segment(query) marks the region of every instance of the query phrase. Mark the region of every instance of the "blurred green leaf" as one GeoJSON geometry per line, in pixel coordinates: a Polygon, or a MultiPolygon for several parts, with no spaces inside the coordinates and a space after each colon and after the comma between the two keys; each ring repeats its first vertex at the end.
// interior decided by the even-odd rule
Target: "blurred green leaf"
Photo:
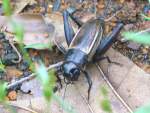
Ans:
{"type": "Polygon", "coordinates": [[[1,81],[0,86],[0,102],[4,102],[5,101],[6,91],[7,83],[2,83],[1,81]]]}
{"type": "Polygon", "coordinates": [[[101,87],[101,92],[103,96],[108,96],[108,92],[106,88],[105,87],[101,87]]]}
{"type": "Polygon", "coordinates": [[[125,39],[137,42],[138,43],[145,44],[146,45],[150,45],[150,34],[146,33],[142,34],[140,34],[133,32],[125,32],[122,34],[125,38],[125,39]]]}
{"type": "Polygon", "coordinates": [[[21,44],[23,43],[24,34],[24,30],[22,25],[17,23],[13,21],[12,22],[12,26],[16,37],[15,38],[16,41],[21,44]]]}
{"type": "Polygon", "coordinates": [[[0,58],[0,71],[5,71],[5,66],[2,62],[0,58]]]}
{"type": "Polygon", "coordinates": [[[40,65],[36,70],[36,71],[38,74],[38,76],[42,84],[47,84],[49,82],[49,78],[48,73],[43,63],[40,63],[40,65]]]}
{"type": "Polygon", "coordinates": [[[143,14],[140,15],[146,20],[150,20],[150,17],[147,16],[143,14]]]}
{"type": "Polygon", "coordinates": [[[104,99],[103,101],[102,99],[101,105],[102,109],[106,112],[107,112],[111,113],[112,111],[110,101],[108,99],[104,99]]]}
{"type": "Polygon", "coordinates": [[[33,44],[25,46],[25,48],[40,49],[47,49],[47,48],[51,49],[51,45],[50,44],[46,44],[38,43],[37,44],[33,44]]]}
{"type": "Polygon", "coordinates": [[[3,9],[6,15],[7,16],[11,16],[11,9],[12,11],[11,7],[10,2],[9,0],[2,0],[3,2],[3,9]]]}
{"type": "Polygon", "coordinates": [[[137,109],[135,113],[150,113],[150,105],[146,105],[148,106],[144,106],[138,109],[137,109]]]}
{"type": "Polygon", "coordinates": [[[46,69],[46,68],[43,63],[40,62],[40,65],[37,69],[36,67],[36,71],[38,75],[38,76],[43,88],[43,93],[47,101],[50,101],[52,96],[54,85],[55,87],[55,81],[53,75],[54,77],[54,71],[52,71],[48,73],[46,69]]]}
{"type": "Polygon", "coordinates": [[[60,104],[64,111],[65,111],[69,113],[77,113],[73,107],[64,100],[58,96],[57,96],[53,94],[53,99],[55,100],[60,104]]]}
{"type": "Polygon", "coordinates": [[[52,92],[53,89],[48,85],[50,84],[44,84],[43,87],[43,93],[45,98],[49,103],[50,101],[51,100],[53,91],[52,92]]]}

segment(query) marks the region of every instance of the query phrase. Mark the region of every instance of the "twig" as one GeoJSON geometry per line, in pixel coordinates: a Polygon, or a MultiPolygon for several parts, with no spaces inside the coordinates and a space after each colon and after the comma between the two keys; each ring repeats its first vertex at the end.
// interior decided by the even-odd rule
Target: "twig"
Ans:
{"type": "MultiPolygon", "coordinates": [[[[10,37],[6,37],[6,40],[10,41],[9,42],[9,43],[13,49],[17,54],[18,56],[18,60],[12,60],[13,63],[20,63],[22,59],[22,57],[20,53],[16,47],[15,46],[13,40],[10,39],[10,37]]],[[[14,34],[16,33],[10,32],[6,29],[8,28],[3,26],[2,26],[0,31],[8,34],[12,36],[16,35],[14,34]]]]}
{"type": "Polygon", "coordinates": [[[150,28],[149,28],[147,29],[146,29],[136,33],[136,35],[140,35],[150,31],[150,28]]]}
{"type": "Polygon", "coordinates": [[[22,59],[22,57],[20,53],[15,46],[13,42],[9,41],[9,42],[13,49],[17,54],[18,56],[18,60],[12,60],[13,63],[20,63],[22,59]]]}
{"type": "Polygon", "coordinates": [[[107,22],[114,18],[117,14],[121,12],[121,10],[119,10],[110,17],[104,20],[106,22],[107,22]]]}
{"type": "Polygon", "coordinates": [[[126,107],[129,112],[132,113],[133,113],[132,109],[131,108],[124,100],[118,93],[112,85],[108,79],[105,75],[103,71],[101,69],[99,65],[99,64],[96,63],[96,66],[101,74],[102,74],[103,79],[105,80],[107,84],[113,92],[115,95],[120,101],[124,106],[125,107],[126,107]]]}
{"type": "Polygon", "coordinates": [[[9,106],[10,106],[21,109],[27,111],[31,112],[32,113],[39,113],[29,108],[21,106],[15,104],[9,103],[6,104],[9,106]]]}
{"type": "MultiPolygon", "coordinates": [[[[12,83],[7,86],[7,89],[9,89],[17,85],[29,80],[32,79],[36,77],[36,75],[35,77],[36,73],[33,73],[31,74],[27,77],[22,78],[19,80],[12,83]]],[[[63,62],[58,62],[58,63],[50,65],[51,66],[47,67],[47,71],[53,68],[55,68],[61,66],[63,62]]]]}

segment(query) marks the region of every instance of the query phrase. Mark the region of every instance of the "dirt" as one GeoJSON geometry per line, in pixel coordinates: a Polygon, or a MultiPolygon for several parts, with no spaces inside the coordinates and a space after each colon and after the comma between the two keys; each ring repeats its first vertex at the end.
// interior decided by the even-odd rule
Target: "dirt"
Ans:
{"type": "MultiPolygon", "coordinates": [[[[85,0],[83,3],[71,2],[71,0],[66,3],[62,2],[62,4],[60,8],[60,12],[66,8],[70,6],[78,8],[80,8],[79,12],[75,14],[78,18],[82,19],[83,22],[85,22],[89,19],[94,17],[96,12],[96,16],[98,17],[100,16],[105,18],[106,20],[110,18],[114,13],[118,12],[115,17],[112,18],[111,21],[105,23],[105,37],[108,33],[112,32],[111,31],[118,21],[124,21],[126,24],[123,29],[122,32],[127,31],[139,31],[144,30],[149,28],[150,22],[143,19],[140,15],[142,13],[148,16],[150,16],[150,9],[147,1],[145,0],[141,1],[141,0],[132,1],[134,0],[111,0],[111,4],[106,0],[98,0],[100,1],[96,4],[92,4],[90,0],[85,0]],[[95,5],[96,5],[97,11],[97,13],[95,9],[95,5]]],[[[4,37],[2,33],[0,33],[0,53],[1,59],[3,63],[6,67],[6,72],[0,72],[0,80],[4,80],[8,82],[16,81],[16,80],[27,76],[31,74],[32,73],[29,64],[29,62],[24,59],[19,63],[14,63],[13,60],[17,60],[19,58],[18,57],[16,53],[11,46],[9,41],[5,39],[5,35],[4,37]]],[[[124,41],[122,36],[120,35],[117,41],[114,43],[113,48],[129,58],[136,64],[147,72],[150,73],[150,65],[149,67],[150,61],[150,48],[147,46],[127,41],[124,41]]],[[[31,58],[33,62],[35,62],[40,59],[44,62],[46,66],[57,62],[61,60],[63,56],[64,55],[60,53],[56,47],[54,47],[52,51],[48,50],[43,50],[27,49],[27,51],[30,55],[30,59],[31,58]]],[[[18,9],[19,12],[41,14],[47,15],[51,13],[52,11],[52,1],[51,3],[47,4],[47,8],[45,5],[40,5],[44,3],[38,2],[33,4],[29,4],[25,7],[21,9],[18,9]]],[[[10,100],[13,100],[17,99],[17,91],[18,91],[22,88],[21,85],[20,85],[13,88],[8,92],[8,96],[10,100]]],[[[60,28],[56,34],[60,39],[62,35],[58,35],[60,31],[60,34],[65,34],[64,33],[61,28],[60,28]]],[[[24,87],[22,91],[25,93],[30,93],[28,94],[32,93],[28,91],[31,89],[24,89],[28,86],[24,87]]],[[[0,4],[0,15],[4,15],[3,11],[0,4]]],[[[20,52],[20,50],[16,44],[16,46],[20,52]]],[[[52,34],[54,31],[54,29],[52,29],[52,34]]],[[[49,16],[45,16],[46,19],[49,16]]],[[[41,37],[41,34],[37,36],[41,37]]],[[[15,4],[15,2],[12,3],[15,4]]]]}

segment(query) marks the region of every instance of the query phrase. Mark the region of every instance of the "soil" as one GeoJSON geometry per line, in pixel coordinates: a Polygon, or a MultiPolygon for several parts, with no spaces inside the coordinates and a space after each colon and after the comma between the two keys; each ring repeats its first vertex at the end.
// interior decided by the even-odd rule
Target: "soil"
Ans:
{"type": "MultiPolygon", "coordinates": [[[[111,31],[118,21],[124,21],[126,24],[123,29],[122,32],[127,31],[139,31],[144,30],[149,28],[150,22],[143,19],[140,15],[142,13],[148,16],[150,16],[150,5],[149,5],[147,0],[97,0],[100,1],[96,4],[96,8],[95,9],[95,4],[91,3],[91,0],[85,0],[81,3],[74,2],[70,2],[76,0],[67,0],[65,4],[63,1],[60,10],[61,11],[69,6],[75,7],[80,9],[77,15],[79,19],[80,18],[84,18],[83,21],[90,17],[85,14],[95,14],[95,12],[98,17],[100,16],[106,19],[106,20],[110,18],[114,13],[118,12],[115,17],[112,18],[111,21],[105,23],[105,35],[106,35],[111,32],[111,31]],[[97,11],[95,10],[97,7],[97,11]]],[[[19,63],[14,63],[13,60],[17,60],[18,58],[17,54],[16,53],[11,46],[10,43],[1,32],[0,34],[0,54],[2,62],[6,67],[6,72],[0,72],[0,80],[5,80],[8,82],[14,81],[23,77],[25,77],[32,73],[30,68],[29,66],[29,62],[24,59],[19,63]],[[9,74],[12,69],[14,69],[14,75],[10,74],[9,74]]],[[[120,33],[118,40],[114,43],[113,48],[129,58],[135,63],[146,71],[150,73],[150,68],[149,63],[150,65],[150,48],[147,46],[127,41],[122,41],[123,38],[120,33]]],[[[53,48],[53,51],[45,50],[39,50],[29,49],[27,50],[33,62],[35,62],[40,59],[44,62],[47,67],[50,64],[58,62],[64,56],[59,52],[58,52],[57,48],[53,48]]],[[[44,4],[40,2],[37,2],[39,3],[29,6],[27,5],[23,10],[23,12],[46,14],[51,13],[51,9],[50,5],[52,2],[48,3],[47,6],[47,11],[43,10],[46,6],[41,4],[44,4]]],[[[19,88],[20,90],[20,84],[19,86],[12,89],[9,91],[18,91],[19,88]]],[[[3,15],[4,13],[0,4],[0,14],[3,15]]],[[[8,98],[11,99],[12,97],[9,92],[8,94],[8,98]]],[[[13,0],[12,2],[13,6],[15,3],[13,0]]],[[[15,100],[14,96],[12,100],[15,100]]],[[[81,2],[82,0],[78,1],[81,2]]],[[[18,48],[17,44],[16,47],[18,48]]],[[[12,93],[15,94],[15,92],[12,93]]]]}

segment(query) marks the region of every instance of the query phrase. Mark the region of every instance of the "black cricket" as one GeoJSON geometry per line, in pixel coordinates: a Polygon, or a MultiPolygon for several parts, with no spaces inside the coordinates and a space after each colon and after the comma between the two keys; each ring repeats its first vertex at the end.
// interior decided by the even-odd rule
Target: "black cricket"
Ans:
{"type": "Polygon", "coordinates": [[[63,13],[64,25],[65,36],[68,47],[67,51],[63,46],[57,45],[60,50],[65,54],[64,62],[62,65],[60,69],[63,74],[64,77],[67,82],[70,82],[77,81],[81,73],[82,72],[85,76],[89,85],[88,92],[88,98],[89,100],[90,89],[91,91],[92,81],[88,73],[85,69],[85,67],[88,63],[100,61],[100,60],[106,58],[111,64],[111,59],[110,61],[109,57],[104,57],[102,56],[109,48],[117,38],[117,36],[122,28],[124,24],[122,23],[118,23],[110,35],[105,38],[104,39],[103,33],[104,33],[103,29],[104,25],[104,19],[98,18],[89,20],[88,22],[84,23],[82,23],[78,20],[74,18],[72,14],[70,14],[66,9],[63,13]],[[71,26],[69,21],[69,17],[70,17],[76,22],[79,27],[79,29],[77,33],[74,33],[72,26],[71,26]]]}

